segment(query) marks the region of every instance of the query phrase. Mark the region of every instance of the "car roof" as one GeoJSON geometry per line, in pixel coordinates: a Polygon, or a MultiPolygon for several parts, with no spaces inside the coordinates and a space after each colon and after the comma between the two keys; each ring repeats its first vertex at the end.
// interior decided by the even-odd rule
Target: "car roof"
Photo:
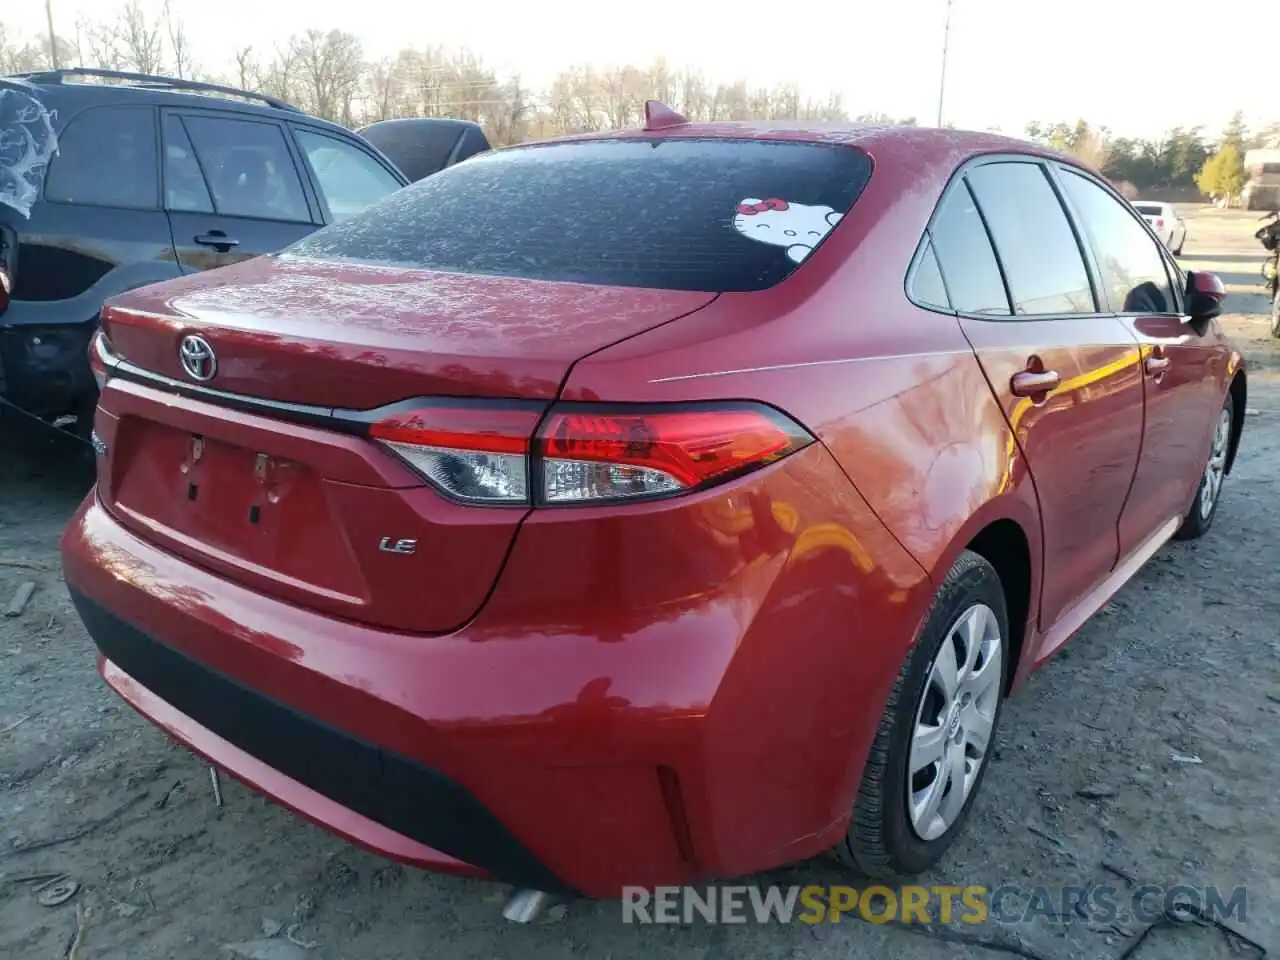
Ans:
{"type": "Polygon", "coordinates": [[[174,78],[103,70],[70,69],[0,76],[0,89],[15,89],[36,97],[48,110],[56,112],[56,126],[62,129],[73,115],[91,106],[142,104],[190,108],[211,107],[277,119],[284,117],[348,134],[345,128],[309,114],[283,100],[267,95],[214,84],[208,84],[174,78]],[[80,82],[81,77],[114,80],[119,82],[80,82]]]}
{"type": "Polygon", "coordinates": [[[1063,154],[1027,141],[998,134],[942,128],[868,124],[845,122],[819,123],[803,121],[726,121],[705,123],[680,123],[651,130],[637,129],[568,135],[539,142],[548,143],[629,138],[744,139],[839,144],[860,148],[879,156],[888,156],[897,151],[926,151],[938,156],[992,153],[1019,153],[1049,158],[1079,166],[1079,162],[1063,154]]]}

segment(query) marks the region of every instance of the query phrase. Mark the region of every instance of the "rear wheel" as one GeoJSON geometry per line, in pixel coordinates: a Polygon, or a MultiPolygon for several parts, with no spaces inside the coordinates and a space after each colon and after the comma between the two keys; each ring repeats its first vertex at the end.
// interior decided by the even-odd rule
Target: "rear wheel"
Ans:
{"type": "Polygon", "coordinates": [[[1008,622],[1003,590],[996,570],[984,557],[966,550],[945,577],[916,646],[901,669],[884,712],[864,773],[848,834],[835,849],[839,857],[870,877],[896,879],[920,873],[941,858],[962,827],[985,773],[998,722],[1008,666],[1008,622]]]}
{"type": "Polygon", "coordinates": [[[1178,246],[1171,251],[1176,258],[1182,256],[1186,238],[1185,233],[1179,241],[1178,246]]]}
{"type": "Polygon", "coordinates": [[[1184,540],[1196,539],[1207,533],[1216,514],[1225,477],[1235,403],[1229,392],[1215,424],[1208,458],[1192,505],[1175,535],[1175,539],[1184,540]]]}

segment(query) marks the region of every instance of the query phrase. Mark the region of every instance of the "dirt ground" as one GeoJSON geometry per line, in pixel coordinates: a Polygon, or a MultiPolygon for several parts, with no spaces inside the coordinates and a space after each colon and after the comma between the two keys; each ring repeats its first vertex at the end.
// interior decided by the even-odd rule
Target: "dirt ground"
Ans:
{"type": "MultiPolygon", "coordinates": [[[[94,654],[60,580],[56,541],[84,488],[83,479],[21,455],[0,439],[0,606],[28,579],[38,587],[21,617],[0,620],[0,957],[25,960],[262,957],[271,960],[390,960],[436,955],[452,958],[662,958],[696,960],[864,957],[936,959],[1015,955],[1044,958],[1214,958],[1259,956],[1258,951],[1209,927],[1187,924],[1158,928],[1139,943],[1140,926],[1041,918],[1025,926],[902,927],[848,920],[835,925],[624,926],[618,903],[576,902],[531,927],[510,926],[499,917],[506,890],[493,884],[436,877],[388,863],[340,841],[223,777],[223,807],[214,804],[207,768],[119,702],[94,673],[94,654]],[[63,874],[82,885],[77,894],[59,907],[40,906],[33,874],[63,874]]],[[[1192,211],[1186,261],[1222,273],[1231,293],[1227,323],[1249,354],[1251,383],[1243,448],[1212,533],[1196,545],[1170,544],[1008,706],[992,768],[965,834],[926,883],[1126,886],[1103,862],[1139,883],[1247,886],[1247,918],[1236,926],[1264,945],[1280,950],[1280,834],[1275,796],[1280,745],[1280,583],[1280,344],[1268,341],[1257,275],[1261,255],[1248,214],[1192,211]]],[[[849,878],[822,858],[754,879],[758,882],[834,884],[849,878]]]]}

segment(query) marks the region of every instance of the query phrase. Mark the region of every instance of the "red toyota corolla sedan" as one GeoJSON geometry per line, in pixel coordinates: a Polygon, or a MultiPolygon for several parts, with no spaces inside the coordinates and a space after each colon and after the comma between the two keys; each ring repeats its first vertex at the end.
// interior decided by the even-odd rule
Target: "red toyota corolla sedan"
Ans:
{"type": "Polygon", "coordinates": [[[1017,140],[933,129],[687,124],[655,105],[646,129],[502,149],[444,171],[273,256],[133,292],[108,304],[92,354],[102,390],[95,428],[99,480],[62,540],[66,579],[111,686],[140,712],[222,769],[350,840],[404,862],[560,893],[612,897],[622,888],[746,874],[830,849],[872,876],[905,876],[931,865],[954,839],[981,784],[1004,697],[1066,641],[1167,539],[1199,537],[1210,527],[1240,439],[1246,386],[1243,364],[1216,324],[1224,289],[1214,275],[1183,272],[1133,209],[1093,172],[1017,140]]]}

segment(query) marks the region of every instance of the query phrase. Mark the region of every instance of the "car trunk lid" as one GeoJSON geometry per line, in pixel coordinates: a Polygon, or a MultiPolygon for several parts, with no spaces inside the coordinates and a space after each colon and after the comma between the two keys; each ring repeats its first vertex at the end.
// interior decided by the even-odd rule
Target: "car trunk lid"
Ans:
{"type": "Polygon", "coordinates": [[[406,632],[437,633],[458,628],[477,612],[493,586],[527,507],[453,503],[385,447],[364,436],[362,425],[379,417],[371,411],[417,397],[447,397],[450,404],[503,400],[518,429],[532,431],[574,361],[587,353],[699,308],[715,295],[599,287],[265,259],[133,292],[104,310],[103,329],[116,363],[103,391],[97,420],[100,497],[121,524],[176,555],[268,595],[338,617],[406,632]],[[182,366],[179,344],[192,334],[202,338],[217,359],[211,378],[201,382],[182,366]]]}
{"type": "Polygon", "coordinates": [[[217,369],[207,386],[224,392],[282,402],[365,410],[415,396],[445,395],[552,399],[571,364],[581,356],[707,305],[715,294],[562,283],[265,257],[204,275],[185,278],[132,292],[103,319],[113,350],[129,363],[184,383],[196,382],[180,363],[179,344],[186,335],[199,334],[215,353],[217,369]]]}

